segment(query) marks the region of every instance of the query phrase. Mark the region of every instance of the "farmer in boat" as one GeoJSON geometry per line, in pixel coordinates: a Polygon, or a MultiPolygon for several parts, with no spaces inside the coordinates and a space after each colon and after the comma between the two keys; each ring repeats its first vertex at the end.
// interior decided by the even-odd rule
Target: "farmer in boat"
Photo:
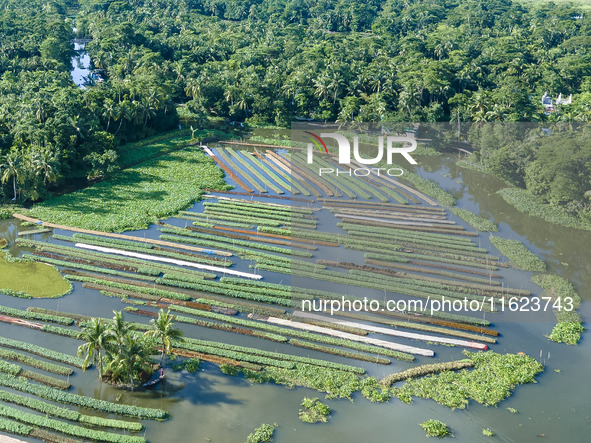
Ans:
{"type": "Polygon", "coordinates": [[[160,371],[160,378],[162,378],[164,376],[163,369],[161,366],[160,371]]]}

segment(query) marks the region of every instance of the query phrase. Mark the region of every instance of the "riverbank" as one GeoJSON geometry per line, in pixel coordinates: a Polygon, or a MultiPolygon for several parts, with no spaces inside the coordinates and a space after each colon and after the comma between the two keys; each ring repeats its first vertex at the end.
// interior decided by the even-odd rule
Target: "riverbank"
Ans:
{"type": "Polygon", "coordinates": [[[31,216],[45,221],[88,229],[109,232],[119,232],[128,230],[145,229],[158,218],[169,216],[188,207],[196,201],[205,189],[228,189],[223,180],[223,174],[200,148],[189,146],[181,150],[164,155],[121,171],[112,178],[98,183],[91,187],[42,202],[34,206],[29,212],[31,216]]]}
{"type": "MultiPolygon", "coordinates": [[[[565,227],[586,230],[591,230],[591,220],[582,219],[581,217],[576,217],[568,213],[563,209],[559,207],[541,202],[540,199],[527,190],[514,187],[509,187],[496,191],[505,201],[521,212],[540,218],[550,223],[565,227]]],[[[495,175],[480,164],[470,160],[474,156],[470,156],[456,162],[457,166],[475,171],[495,175]]]]}

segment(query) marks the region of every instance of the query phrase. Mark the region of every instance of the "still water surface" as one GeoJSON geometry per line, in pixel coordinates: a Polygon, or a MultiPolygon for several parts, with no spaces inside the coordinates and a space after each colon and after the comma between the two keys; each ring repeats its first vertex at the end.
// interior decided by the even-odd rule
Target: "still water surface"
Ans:
{"type": "Polygon", "coordinates": [[[90,68],[91,66],[91,62],[89,54],[85,51],[85,44],[81,43],[74,43],[75,54],[72,58],[72,68],[70,72],[72,79],[77,86],[82,89],[86,89],[86,85],[91,72],[90,68]]]}

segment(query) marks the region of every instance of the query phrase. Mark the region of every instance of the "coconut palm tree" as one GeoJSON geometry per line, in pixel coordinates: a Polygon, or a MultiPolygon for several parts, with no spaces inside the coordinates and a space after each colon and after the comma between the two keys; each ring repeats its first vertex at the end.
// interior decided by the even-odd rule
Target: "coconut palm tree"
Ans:
{"type": "Polygon", "coordinates": [[[33,152],[32,157],[32,165],[36,175],[42,178],[45,186],[49,183],[57,181],[60,164],[59,161],[59,152],[54,152],[48,147],[41,150],[33,152]]]}
{"type": "Polygon", "coordinates": [[[104,103],[103,106],[103,112],[102,116],[108,118],[107,123],[106,130],[104,131],[108,132],[109,130],[111,120],[114,114],[114,105],[115,107],[113,100],[107,98],[104,103]]]}
{"type": "Polygon", "coordinates": [[[16,202],[17,196],[17,189],[16,184],[21,180],[22,164],[22,156],[18,152],[13,150],[6,155],[4,164],[2,166],[4,170],[2,173],[1,180],[4,184],[12,179],[13,185],[14,196],[12,200],[16,202]]]}
{"type": "Polygon", "coordinates": [[[145,332],[145,335],[158,338],[162,345],[160,364],[161,366],[165,355],[169,355],[172,350],[172,341],[174,338],[178,338],[182,336],[182,331],[174,327],[173,318],[170,314],[170,310],[165,311],[161,309],[156,319],[151,320],[152,329],[145,332]]]}
{"type": "Polygon", "coordinates": [[[104,341],[106,346],[110,352],[110,354],[117,354],[121,353],[123,342],[129,331],[134,329],[133,325],[126,323],[122,311],[113,311],[114,315],[112,323],[110,324],[105,332],[105,337],[104,341]]]}
{"type": "Polygon", "coordinates": [[[135,386],[134,375],[141,372],[149,373],[151,374],[153,370],[151,362],[152,339],[144,335],[126,334],[122,343],[121,352],[114,356],[109,365],[109,369],[111,372],[112,381],[121,381],[125,380],[129,381],[132,391],[135,386]]]}
{"type": "Polygon", "coordinates": [[[81,338],[86,342],[79,346],[77,353],[79,357],[85,356],[83,367],[84,371],[91,361],[98,366],[99,372],[99,378],[102,378],[103,361],[102,356],[102,351],[104,348],[105,333],[107,328],[101,320],[93,317],[82,329],[81,338]]]}

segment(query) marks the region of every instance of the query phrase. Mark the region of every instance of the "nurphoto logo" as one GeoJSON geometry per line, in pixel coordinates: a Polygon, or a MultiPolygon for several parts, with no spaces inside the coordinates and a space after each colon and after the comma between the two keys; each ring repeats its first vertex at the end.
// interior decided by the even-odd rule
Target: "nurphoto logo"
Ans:
{"type": "Polygon", "coordinates": [[[379,136],[377,142],[377,153],[371,158],[364,158],[360,152],[358,136],[353,136],[352,150],[350,140],[344,135],[333,132],[320,133],[320,136],[308,131],[303,131],[310,136],[307,146],[307,164],[313,164],[315,148],[326,156],[330,155],[324,139],[334,139],[338,145],[338,164],[349,166],[348,170],[341,170],[337,168],[319,168],[318,175],[328,175],[326,174],[365,176],[372,174],[380,175],[384,173],[391,176],[403,176],[404,170],[400,168],[381,168],[375,167],[371,168],[353,167],[352,160],[359,165],[375,165],[385,160],[388,166],[393,164],[393,158],[395,154],[401,155],[407,162],[413,165],[417,163],[410,153],[416,149],[417,143],[414,138],[407,136],[379,136]]]}

